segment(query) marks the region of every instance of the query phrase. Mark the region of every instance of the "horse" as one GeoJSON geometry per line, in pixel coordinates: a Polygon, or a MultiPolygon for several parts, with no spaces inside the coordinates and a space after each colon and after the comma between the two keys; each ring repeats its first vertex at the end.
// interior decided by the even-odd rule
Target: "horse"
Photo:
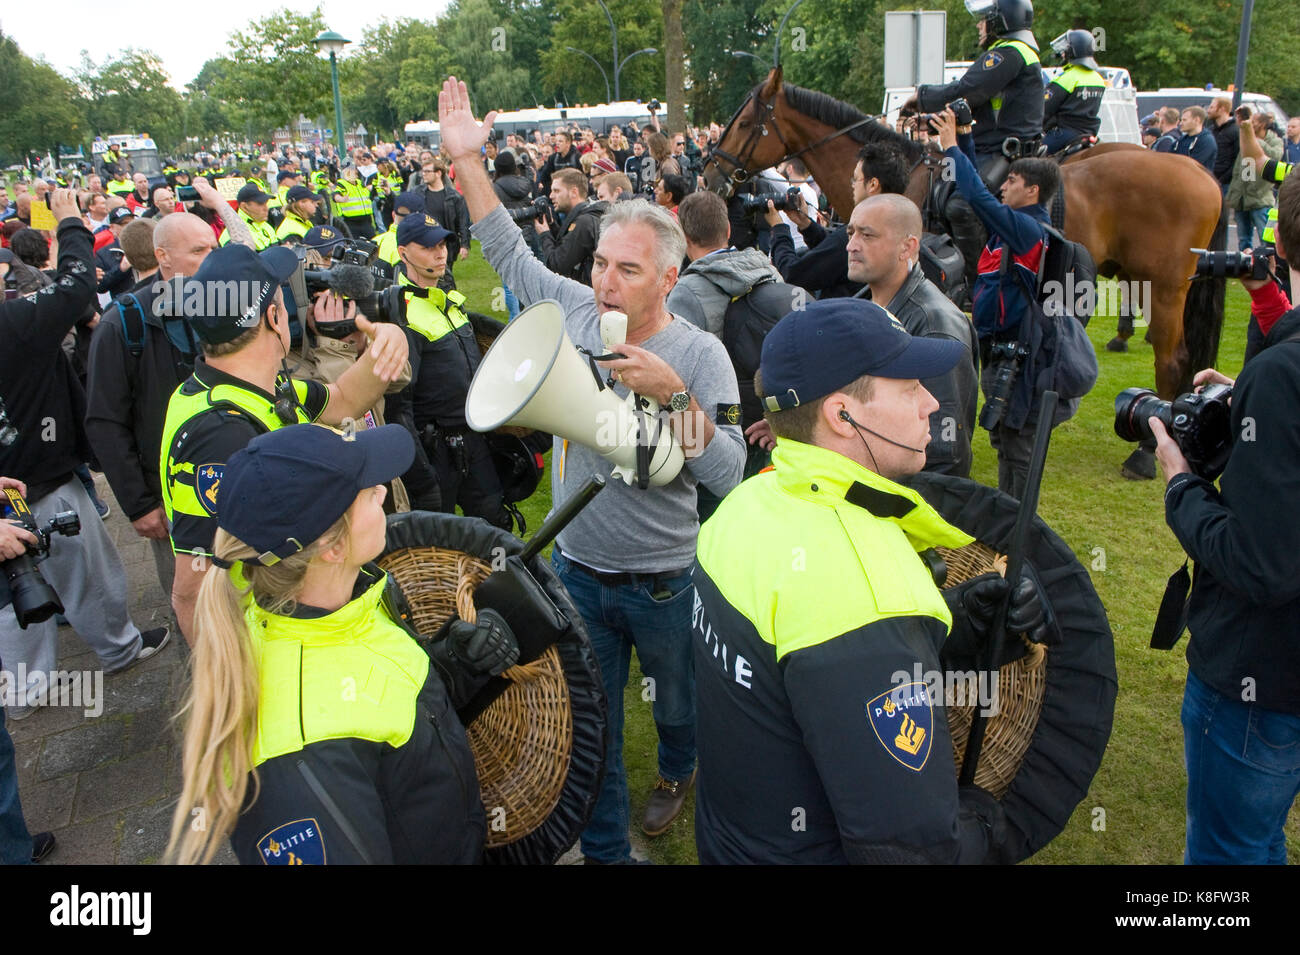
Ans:
{"type": "MultiPolygon", "coordinates": [[[[1073,155],[1061,164],[1065,236],[1086,246],[1101,275],[1143,284],[1149,338],[1154,350],[1156,391],[1166,401],[1189,389],[1193,372],[1214,364],[1224,313],[1224,279],[1191,279],[1196,259],[1191,248],[1223,248],[1226,240],[1226,217],[1217,183],[1195,160],[1121,144],[1103,144],[1073,155]]],[[[926,164],[924,146],[826,94],[784,83],[779,64],[739,107],[705,162],[705,187],[726,198],[752,175],[792,157],[800,157],[840,218],[847,221],[852,209],[850,174],[863,143],[893,144],[912,166],[905,195],[922,209],[935,168],[926,164]]],[[[1151,478],[1156,472],[1150,448],[1139,447],[1124,465],[1125,476],[1151,478]]]]}

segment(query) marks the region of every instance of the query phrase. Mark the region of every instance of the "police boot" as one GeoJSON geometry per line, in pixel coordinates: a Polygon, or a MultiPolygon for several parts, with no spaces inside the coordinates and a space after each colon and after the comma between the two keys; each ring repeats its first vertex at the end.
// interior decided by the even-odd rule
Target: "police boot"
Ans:
{"type": "Polygon", "coordinates": [[[681,812],[687,795],[695,780],[696,773],[694,770],[687,779],[678,781],[666,780],[660,777],[648,800],[644,814],[642,827],[645,834],[652,837],[660,835],[666,831],[681,812]]]}

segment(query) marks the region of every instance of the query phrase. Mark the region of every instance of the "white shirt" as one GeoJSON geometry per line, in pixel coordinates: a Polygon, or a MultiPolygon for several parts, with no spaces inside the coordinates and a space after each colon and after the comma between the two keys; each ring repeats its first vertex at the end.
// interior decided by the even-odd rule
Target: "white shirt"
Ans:
{"type": "MultiPolygon", "coordinates": [[[[796,253],[804,253],[808,247],[798,228],[783,210],[779,214],[782,222],[790,228],[796,253]]],[[[774,169],[770,168],[760,172],[760,177],[774,184],[783,193],[793,185],[783,176],[774,169]]],[[[812,200],[811,209],[816,211],[817,201],[814,193],[812,200]]],[[[805,184],[800,187],[806,202],[809,195],[803,191],[807,188],[805,184]]]]}

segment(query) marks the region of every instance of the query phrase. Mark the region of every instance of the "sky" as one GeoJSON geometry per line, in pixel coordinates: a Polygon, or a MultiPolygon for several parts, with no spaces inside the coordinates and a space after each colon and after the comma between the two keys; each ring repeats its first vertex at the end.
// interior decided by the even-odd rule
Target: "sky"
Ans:
{"type": "MultiPolygon", "coordinates": [[[[226,54],[228,34],[283,7],[305,14],[320,6],[328,27],[359,43],[362,29],[382,17],[358,17],[356,12],[363,6],[352,0],[261,0],[222,0],[199,11],[189,4],[145,3],[134,0],[106,4],[100,0],[62,0],[52,9],[40,3],[7,1],[0,8],[0,27],[30,58],[42,58],[67,76],[79,66],[83,47],[97,65],[130,47],[148,49],[161,59],[178,91],[196,76],[206,60],[226,54]]],[[[449,5],[449,0],[384,0],[383,17],[433,19],[449,5]]]]}

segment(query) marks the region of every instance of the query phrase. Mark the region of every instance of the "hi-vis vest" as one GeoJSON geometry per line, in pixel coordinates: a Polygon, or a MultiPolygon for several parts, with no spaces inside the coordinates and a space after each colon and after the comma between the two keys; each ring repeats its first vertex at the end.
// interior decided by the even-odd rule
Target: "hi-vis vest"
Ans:
{"type": "MultiPolygon", "coordinates": [[[[1275,201],[1269,211],[1265,228],[1261,234],[1261,241],[1271,245],[1275,244],[1275,229],[1278,218],[1277,205],[1275,201]]],[[[1293,169],[1295,164],[1279,161],[1275,161],[1273,168],[1273,181],[1280,183],[1286,179],[1293,169]]]]}
{"type": "MultiPolygon", "coordinates": [[[[989,46],[990,50],[1002,47],[1013,47],[1021,53],[1026,64],[1039,65],[1040,61],[1037,51],[1022,41],[1002,39],[989,46]]],[[[1003,101],[1002,95],[1000,94],[991,98],[990,104],[995,113],[1001,109],[1003,101]]]]}
{"type": "Polygon", "coordinates": [[[1071,92],[1080,87],[1099,87],[1104,89],[1106,85],[1104,78],[1095,70],[1073,62],[1052,82],[1059,86],[1067,92],[1071,92]]]}
{"type": "Polygon", "coordinates": [[[286,210],[284,218],[275,234],[277,241],[283,242],[286,238],[295,237],[302,238],[313,227],[313,223],[303,219],[291,210],[286,210]]]}
{"type": "Polygon", "coordinates": [[[426,652],[392,618],[383,601],[387,578],[384,574],[357,598],[325,617],[302,619],[266,613],[250,596],[245,598],[245,611],[259,677],[257,730],[252,765],[301,750],[309,744],[330,739],[360,739],[402,747],[411,737],[417,712],[417,697],[427,678],[430,663],[426,652]]]}
{"type": "MultiPolygon", "coordinates": [[[[208,518],[214,511],[219,488],[215,483],[208,488],[210,499],[207,508],[199,502],[194,462],[180,460],[187,436],[185,426],[191,419],[213,408],[222,408],[253,422],[267,432],[283,427],[283,423],[275,413],[274,402],[253,391],[223,383],[208,389],[193,375],[173,393],[167,408],[161,448],[160,471],[163,501],[169,521],[177,513],[208,518]]],[[[308,382],[294,380],[293,384],[298,401],[295,411],[300,423],[311,423],[302,406],[308,396],[308,382]]]]}
{"type": "Polygon", "coordinates": [[[340,179],[335,187],[335,195],[340,195],[344,198],[335,202],[335,214],[345,217],[370,217],[372,213],[371,201],[368,188],[359,183],[351,183],[344,179],[340,179]]]}
{"type": "Polygon", "coordinates": [[[466,301],[466,296],[458,291],[445,291],[436,287],[427,290],[427,295],[421,296],[411,293],[406,289],[419,288],[402,272],[398,280],[403,289],[406,305],[406,319],[408,326],[431,342],[436,342],[458,329],[468,325],[469,320],[462,307],[466,301]]]}
{"type": "MultiPolygon", "coordinates": [[[[247,224],[253,236],[256,251],[260,252],[278,242],[276,231],[266,221],[258,222],[249,217],[241,208],[238,212],[239,217],[247,224]]],[[[223,246],[227,245],[231,240],[229,228],[222,233],[218,243],[223,246]]]]}
{"type": "Polygon", "coordinates": [[[377,238],[377,258],[382,261],[395,266],[399,260],[396,233],[397,224],[395,221],[388,229],[377,238]]]}
{"type": "Polygon", "coordinates": [[[947,522],[916,492],[881,477],[836,452],[782,438],[773,454],[774,470],[764,471],[739,485],[700,530],[696,560],[726,601],[753,626],[760,640],[772,646],[778,661],[791,652],[813,646],[889,617],[929,616],[951,628],[951,612],[918,552],[933,546],[962,547],[973,539],[947,522]],[[883,517],[846,498],[858,486],[863,497],[910,501],[914,506],[902,517],[883,517]],[[753,555],[769,555],[756,562],[753,555]]]}
{"type": "Polygon", "coordinates": [[[109,181],[106,186],[107,191],[115,195],[124,197],[134,192],[134,184],[132,180],[128,179],[115,179],[109,181]]]}

